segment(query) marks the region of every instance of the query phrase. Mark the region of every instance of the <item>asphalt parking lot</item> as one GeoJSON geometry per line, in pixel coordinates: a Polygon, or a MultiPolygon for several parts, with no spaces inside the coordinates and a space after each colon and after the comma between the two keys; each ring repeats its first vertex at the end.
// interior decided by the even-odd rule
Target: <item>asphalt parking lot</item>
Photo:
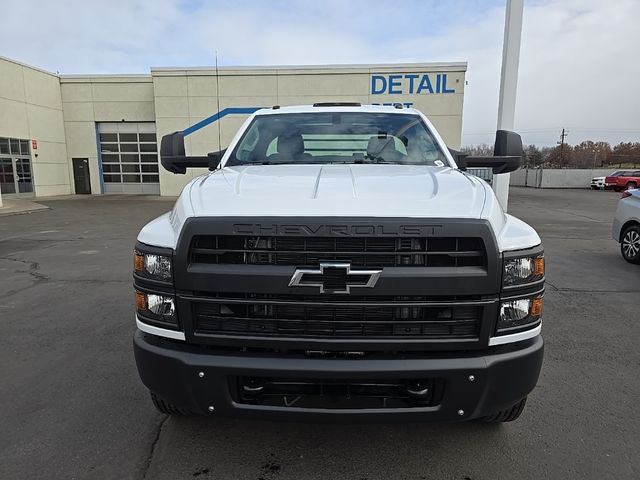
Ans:
{"type": "Polygon", "coordinates": [[[459,479],[635,479],[640,477],[640,415],[636,409],[640,396],[640,267],[624,263],[609,232],[618,194],[583,190],[541,190],[513,188],[509,211],[536,227],[546,246],[548,283],[543,331],[546,343],[545,362],[540,380],[520,421],[500,426],[471,423],[454,424],[322,425],[202,418],[168,418],[156,412],[137,375],[130,342],[134,330],[131,276],[131,251],[140,226],[172,206],[170,200],[133,196],[77,197],[43,201],[51,210],[0,218],[0,479],[144,479],[248,479],[252,480],[301,479],[459,479]]]}

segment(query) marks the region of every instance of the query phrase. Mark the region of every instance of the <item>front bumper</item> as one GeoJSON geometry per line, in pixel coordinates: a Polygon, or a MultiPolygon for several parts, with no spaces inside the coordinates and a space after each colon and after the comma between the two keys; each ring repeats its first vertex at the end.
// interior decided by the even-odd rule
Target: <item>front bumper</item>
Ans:
{"type": "Polygon", "coordinates": [[[264,354],[240,353],[220,354],[213,350],[164,339],[137,330],[134,339],[134,352],[140,377],[148,388],[175,405],[195,413],[220,416],[246,416],[251,417],[278,416],[299,420],[364,420],[447,421],[479,418],[509,407],[528,395],[536,385],[543,359],[543,341],[541,336],[514,344],[496,347],[480,352],[454,352],[446,354],[434,354],[428,358],[353,359],[293,358],[264,354]],[[257,405],[237,402],[228,379],[251,376],[301,378],[317,380],[356,379],[399,378],[425,377],[442,380],[445,388],[437,405],[406,408],[367,408],[363,409],[309,408],[257,405]]]}
{"type": "Polygon", "coordinates": [[[616,211],[616,215],[614,217],[612,224],[612,237],[616,242],[620,243],[621,241],[621,235],[622,225],[623,225],[618,216],[616,211]]]}

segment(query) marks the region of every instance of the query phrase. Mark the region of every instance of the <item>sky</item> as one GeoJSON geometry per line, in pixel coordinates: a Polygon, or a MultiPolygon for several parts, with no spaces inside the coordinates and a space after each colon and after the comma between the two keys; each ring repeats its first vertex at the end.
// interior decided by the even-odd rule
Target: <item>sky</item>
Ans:
{"type": "MultiPolygon", "coordinates": [[[[0,55],[61,74],[118,73],[149,73],[149,67],[214,65],[217,50],[220,66],[463,61],[468,62],[463,118],[463,145],[493,142],[496,123],[506,0],[342,0],[305,1],[281,0],[210,1],[202,0],[81,0],[0,0],[3,21],[0,30],[0,55]]],[[[525,0],[515,125],[526,144],[553,145],[559,140],[562,127],[568,130],[567,142],[574,145],[586,139],[610,141],[640,141],[640,92],[635,81],[640,78],[640,26],[640,0],[525,0]]]]}

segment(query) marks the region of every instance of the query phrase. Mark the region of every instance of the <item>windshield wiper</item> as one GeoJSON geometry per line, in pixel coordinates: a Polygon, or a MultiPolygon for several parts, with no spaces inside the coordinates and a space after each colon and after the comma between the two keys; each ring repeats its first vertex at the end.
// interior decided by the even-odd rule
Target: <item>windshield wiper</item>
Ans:
{"type": "Polygon", "coordinates": [[[369,164],[395,164],[399,162],[393,162],[385,160],[383,157],[378,156],[366,155],[362,160],[360,163],[369,164]]]}
{"type": "Polygon", "coordinates": [[[266,160],[264,161],[258,161],[246,162],[238,163],[230,166],[237,166],[258,165],[279,165],[292,164],[301,163],[299,162],[290,161],[274,162],[266,160]]]}

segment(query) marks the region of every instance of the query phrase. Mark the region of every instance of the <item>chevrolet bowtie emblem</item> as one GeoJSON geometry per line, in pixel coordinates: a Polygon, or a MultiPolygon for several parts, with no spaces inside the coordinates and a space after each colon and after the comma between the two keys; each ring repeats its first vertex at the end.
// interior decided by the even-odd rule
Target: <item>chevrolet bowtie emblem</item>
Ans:
{"type": "Polygon", "coordinates": [[[318,269],[306,269],[302,268],[296,269],[289,283],[290,287],[296,286],[315,287],[320,287],[320,293],[335,294],[349,294],[351,288],[365,287],[370,288],[374,287],[380,276],[382,270],[351,270],[351,263],[331,262],[321,262],[318,269]]]}

